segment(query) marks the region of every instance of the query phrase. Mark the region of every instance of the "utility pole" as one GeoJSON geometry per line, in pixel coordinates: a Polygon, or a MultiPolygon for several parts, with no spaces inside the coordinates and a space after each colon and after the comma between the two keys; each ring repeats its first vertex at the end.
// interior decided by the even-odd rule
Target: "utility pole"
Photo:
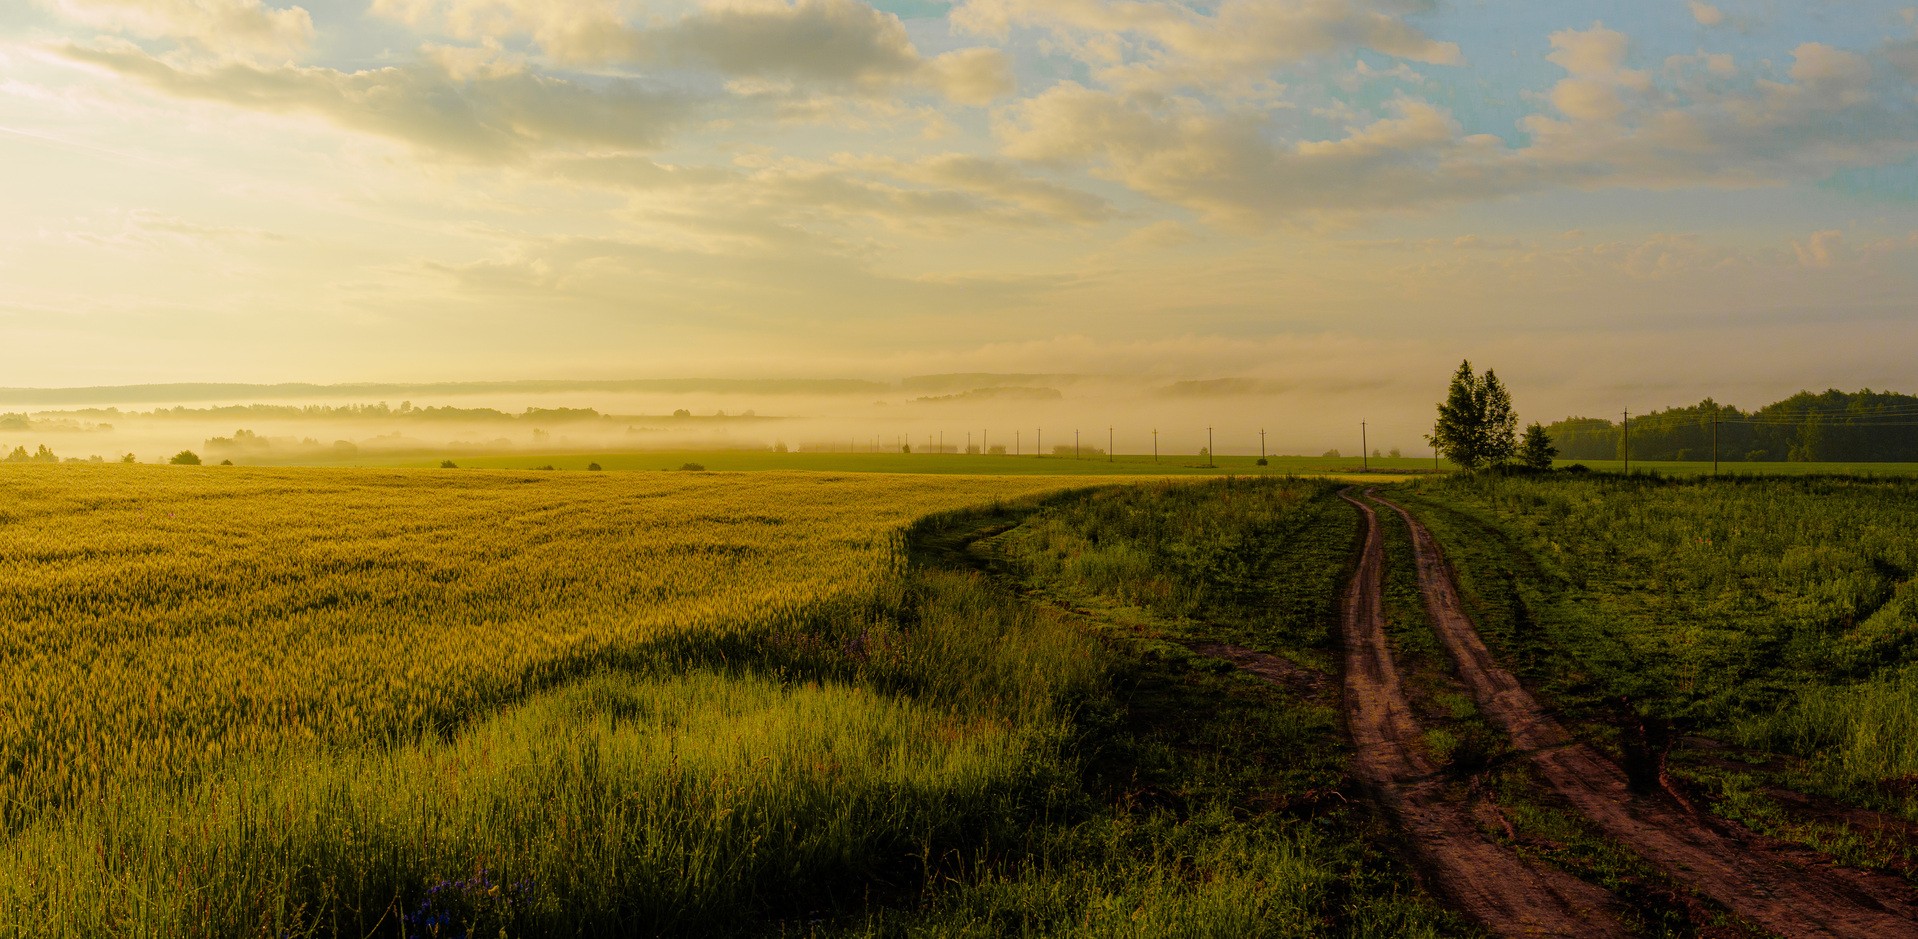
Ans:
{"type": "Polygon", "coordinates": [[[967,433],[967,450],[969,454],[972,450],[972,436],[969,430],[967,433]]]}
{"type": "Polygon", "coordinates": [[[937,450],[936,452],[943,454],[943,429],[939,433],[939,438],[937,450]]]}
{"type": "Polygon", "coordinates": [[[1075,428],[1075,442],[1074,447],[1075,461],[1081,459],[1080,436],[1080,431],[1075,428]]]}
{"type": "Polygon", "coordinates": [[[1159,462],[1159,451],[1158,442],[1159,432],[1155,427],[1152,432],[1153,440],[1153,453],[1155,465],[1159,462]]]}
{"type": "Polygon", "coordinates": [[[1114,462],[1113,427],[1109,425],[1108,432],[1108,463],[1114,462]]]}
{"type": "Polygon", "coordinates": [[[1265,463],[1267,458],[1266,449],[1266,432],[1262,427],[1259,432],[1261,445],[1260,455],[1261,465],[1265,463]]]}
{"type": "Polygon", "coordinates": [[[1440,462],[1439,435],[1439,425],[1435,422],[1432,442],[1434,453],[1434,469],[1436,473],[1441,470],[1440,462]]]}
{"type": "Polygon", "coordinates": [[[1629,423],[1629,409],[1622,411],[1622,437],[1624,445],[1623,461],[1625,474],[1629,476],[1630,468],[1629,423]]]}
{"type": "Polygon", "coordinates": [[[1715,406],[1713,416],[1713,433],[1712,437],[1713,459],[1713,476],[1717,477],[1719,469],[1719,415],[1715,406]]]}
{"type": "Polygon", "coordinates": [[[1037,428],[1035,442],[1035,457],[1043,457],[1043,447],[1042,428],[1037,428]]]}
{"type": "Polygon", "coordinates": [[[1369,472],[1369,444],[1367,434],[1367,427],[1366,422],[1362,421],[1361,427],[1362,433],[1362,472],[1369,472]]]}
{"type": "Polygon", "coordinates": [[[1022,431],[1015,429],[1015,456],[1022,455],[1022,431]]]}
{"type": "Polygon", "coordinates": [[[1207,448],[1208,464],[1208,468],[1214,467],[1215,453],[1213,439],[1213,428],[1208,425],[1208,444],[1207,448]]]}

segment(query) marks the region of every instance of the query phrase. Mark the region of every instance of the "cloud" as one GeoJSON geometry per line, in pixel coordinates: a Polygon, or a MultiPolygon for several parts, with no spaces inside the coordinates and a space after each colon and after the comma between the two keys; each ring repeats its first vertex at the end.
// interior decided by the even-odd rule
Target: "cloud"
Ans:
{"type": "Polygon", "coordinates": [[[589,185],[624,189],[636,196],[632,214],[652,227],[667,226],[675,231],[671,238],[711,253],[752,252],[780,246],[859,253],[869,249],[848,234],[871,222],[896,232],[946,235],[986,227],[1021,228],[1099,224],[1115,214],[1106,200],[1078,189],[1036,177],[1010,161],[951,153],[918,158],[842,155],[829,161],[782,158],[747,167],[673,167],[639,157],[565,157],[550,162],[538,171],[589,185]]]}
{"type": "Polygon", "coordinates": [[[1094,172],[1156,199],[1195,210],[1217,223],[1248,229],[1299,216],[1326,222],[1371,213],[1416,210],[1560,187],[1606,188],[1748,187],[1822,178],[1843,167],[1880,165],[1918,152],[1918,100],[1867,55],[1812,42],[1796,47],[1786,82],[1760,78],[1736,82],[1730,59],[1702,58],[1709,81],[1691,81],[1688,61],[1674,61],[1674,85],[1660,86],[1647,71],[1629,67],[1631,43],[1625,34],[1598,25],[1551,34],[1546,58],[1567,74],[1535,99],[1546,106],[1519,121],[1527,138],[1516,145],[1494,136],[1467,133],[1449,111],[1411,96],[1395,98],[1381,117],[1347,116],[1344,135],[1323,139],[1284,136],[1271,111],[1128,89],[1097,89],[1069,81],[995,113],[995,132],[1007,157],[1060,166],[1089,164],[1094,172]]]}
{"type": "Polygon", "coordinates": [[[395,140],[423,150],[483,162],[514,160],[536,150],[573,145],[649,150],[686,116],[688,101],[680,96],[654,92],[631,80],[611,79],[594,86],[530,73],[497,58],[475,60],[432,49],[423,63],[357,71],[289,65],[269,67],[233,62],[193,69],[177,67],[131,46],[68,46],[57,50],[68,59],[102,68],[174,97],[215,102],[264,113],[316,115],[342,127],[395,140]]]}
{"type": "Polygon", "coordinates": [[[1824,230],[1812,234],[1803,241],[1793,241],[1792,247],[1800,266],[1823,269],[1832,267],[1835,258],[1843,243],[1843,232],[1836,230],[1824,230]]]}
{"type": "Polygon", "coordinates": [[[677,19],[640,26],[630,23],[616,4],[599,0],[375,0],[373,11],[421,29],[441,29],[462,40],[498,40],[524,35],[560,65],[659,65],[711,69],[731,77],[783,81],[859,94],[881,94],[905,88],[925,88],[964,104],[984,104],[1013,90],[1012,69],[1002,53],[988,48],[963,49],[928,59],[917,50],[898,17],[856,0],[714,0],[677,19]]]}
{"type": "Polygon", "coordinates": [[[216,53],[269,57],[293,56],[305,50],[315,34],[310,14],[302,7],[271,8],[259,0],[41,0],[42,4],[68,19],[93,28],[130,34],[138,37],[179,40],[216,53]]]}
{"type": "Polygon", "coordinates": [[[1463,135],[1451,114],[1424,102],[1399,98],[1394,115],[1351,129],[1346,136],[1327,140],[1273,141],[1261,114],[1213,112],[1170,101],[1156,106],[1068,82],[1001,114],[996,129],[1008,156],[1039,162],[1093,161],[1102,174],[1155,198],[1194,209],[1218,224],[1254,228],[1268,220],[1304,214],[1333,215],[1417,207],[1495,193],[1502,182],[1469,168],[1497,156],[1494,139],[1463,135]]]}
{"type": "Polygon", "coordinates": [[[1403,14],[1430,8],[1430,3],[1402,0],[1226,0],[1211,9],[1135,0],[969,0],[951,13],[955,27],[979,34],[1005,36],[1016,26],[1042,29],[1095,68],[1102,84],[1129,88],[1202,86],[1216,92],[1233,83],[1250,81],[1254,87],[1275,66],[1362,49],[1407,60],[1433,64],[1456,64],[1461,61],[1458,44],[1434,39],[1408,23],[1403,14]]]}
{"type": "Polygon", "coordinates": [[[1690,0],[1689,9],[1696,22],[1702,26],[1713,27],[1723,24],[1726,19],[1725,14],[1718,8],[1701,0],[1690,0]]]}

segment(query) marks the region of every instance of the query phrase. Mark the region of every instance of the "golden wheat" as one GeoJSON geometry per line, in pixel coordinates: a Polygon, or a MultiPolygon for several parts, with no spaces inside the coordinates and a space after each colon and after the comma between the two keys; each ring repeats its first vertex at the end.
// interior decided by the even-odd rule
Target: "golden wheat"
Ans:
{"type": "Polygon", "coordinates": [[[102,799],[132,781],[189,781],[229,758],[330,744],[387,741],[456,722],[675,634],[763,629],[834,597],[870,589],[897,561],[896,530],[914,516],[1061,487],[1060,478],[368,471],[112,466],[7,466],[0,469],[0,812],[11,831],[51,809],[102,799]]]}

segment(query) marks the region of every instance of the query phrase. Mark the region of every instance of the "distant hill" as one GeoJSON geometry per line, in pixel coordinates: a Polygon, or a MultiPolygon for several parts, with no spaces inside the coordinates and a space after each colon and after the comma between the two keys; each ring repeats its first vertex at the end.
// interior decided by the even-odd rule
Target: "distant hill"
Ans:
{"type": "MultiPolygon", "coordinates": [[[[1714,420],[1717,424],[1717,451],[1720,461],[1918,462],[1918,396],[1866,390],[1853,393],[1831,390],[1816,394],[1806,391],[1750,412],[1707,399],[1694,406],[1673,408],[1630,418],[1630,459],[1650,461],[1712,460],[1714,420]]],[[[1563,460],[1614,460],[1625,456],[1621,424],[1607,419],[1571,417],[1545,426],[1563,460]]]]}
{"type": "Polygon", "coordinates": [[[802,394],[812,395],[877,394],[890,390],[887,384],[851,379],[633,379],[625,380],[532,380],[422,383],[266,384],[220,383],[182,383],[54,388],[0,388],[0,404],[25,405],[79,404],[109,404],[143,402],[193,402],[227,400],[348,399],[372,399],[510,393],[614,392],[673,393],[802,394]]]}
{"type": "Polygon", "coordinates": [[[1083,380],[1086,376],[1073,374],[1001,373],[974,372],[912,376],[901,380],[900,389],[925,393],[946,393],[965,392],[980,388],[1019,386],[1029,387],[1071,385],[1083,380]]]}
{"type": "Polygon", "coordinates": [[[1057,389],[1048,387],[997,386],[993,387],[976,388],[954,394],[934,396],[921,396],[914,400],[920,402],[968,402],[984,400],[1058,400],[1063,398],[1063,393],[1057,389]]]}

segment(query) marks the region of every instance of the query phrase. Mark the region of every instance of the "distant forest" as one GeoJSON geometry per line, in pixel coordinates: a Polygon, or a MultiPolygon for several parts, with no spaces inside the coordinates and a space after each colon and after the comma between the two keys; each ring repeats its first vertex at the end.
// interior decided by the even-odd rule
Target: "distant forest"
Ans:
{"type": "MultiPolygon", "coordinates": [[[[1803,392],[1750,412],[1707,399],[1694,406],[1669,409],[1629,418],[1630,459],[1650,461],[1707,461],[1713,459],[1715,422],[1717,459],[1724,461],[1918,462],[1918,396],[1865,390],[1853,394],[1831,390],[1818,394],[1803,392]]],[[[1568,418],[1545,427],[1562,459],[1616,460],[1626,456],[1621,423],[1599,418],[1568,418]]]]}

